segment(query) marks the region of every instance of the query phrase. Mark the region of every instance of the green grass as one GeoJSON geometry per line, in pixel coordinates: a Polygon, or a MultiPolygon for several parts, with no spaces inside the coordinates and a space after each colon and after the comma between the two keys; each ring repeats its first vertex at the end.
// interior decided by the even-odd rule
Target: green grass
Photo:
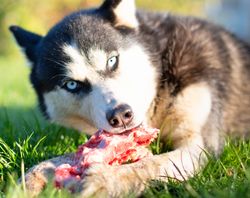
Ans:
{"type": "MultiPolygon", "coordinates": [[[[20,57],[15,60],[0,58],[0,122],[0,197],[5,197],[9,198],[16,197],[27,197],[21,186],[18,186],[16,182],[21,175],[22,171],[21,164],[24,163],[25,170],[43,160],[66,153],[75,151],[78,145],[86,141],[86,136],[80,134],[73,130],[50,124],[43,120],[36,107],[36,100],[35,95],[28,81],[28,77],[29,69],[23,65],[25,64],[20,57]]],[[[216,197],[225,197],[229,198],[244,197],[250,197],[250,142],[241,140],[235,141],[228,140],[223,153],[219,159],[211,158],[204,170],[195,177],[185,182],[168,181],[169,183],[152,182],[149,188],[144,192],[143,197],[205,197],[209,198],[216,197]]],[[[50,186],[39,197],[71,197],[66,191],[57,191],[50,186]]]]}

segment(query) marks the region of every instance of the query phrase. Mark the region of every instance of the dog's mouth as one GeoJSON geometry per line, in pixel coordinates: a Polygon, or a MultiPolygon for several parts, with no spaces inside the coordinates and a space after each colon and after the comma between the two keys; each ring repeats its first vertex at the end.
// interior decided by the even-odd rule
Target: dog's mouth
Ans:
{"type": "Polygon", "coordinates": [[[141,127],[142,127],[143,124],[141,123],[138,125],[137,125],[134,127],[129,128],[122,132],[125,132],[135,130],[141,127]]]}
{"type": "Polygon", "coordinates": [[[105,130],[104,131],[112,133],[120,134],[133,131],[134,130],[136,130],[144,125],[143,124],[142,121],[140,124],[136,125],[134,125],[130,127],[119,128],[114,130],[109,131],[105,130]]]}

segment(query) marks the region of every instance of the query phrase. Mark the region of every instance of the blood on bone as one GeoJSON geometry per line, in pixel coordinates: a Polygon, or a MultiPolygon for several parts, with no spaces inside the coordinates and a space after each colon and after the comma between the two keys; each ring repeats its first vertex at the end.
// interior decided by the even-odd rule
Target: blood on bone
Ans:
{"type": "Polygon", "coordinates": [[[123,133],[117,134],[110,133],[100,129],[84,144],[80,146],[75,154],[74,158],[70,164],[63,164],[59,166],[55,169],[55,186],[58,188],[64,188],[62,187],[70,188],[73,192],[74,190],[72,187],[75,183],[84,178],[84,171],[92,165],[97,163],[101,163],[112,166],[135,162],[141,159],[152,155],[151,151],[147,147],[157,136],[160,130],[141,126],[140,127],[127,131],[123,133]]]}

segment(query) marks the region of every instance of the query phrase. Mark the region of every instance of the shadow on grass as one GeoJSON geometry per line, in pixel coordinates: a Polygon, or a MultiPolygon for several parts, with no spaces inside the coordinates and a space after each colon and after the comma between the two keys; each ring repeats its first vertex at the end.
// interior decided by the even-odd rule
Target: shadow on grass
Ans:
{"type": "Polygon", "coordinates": [[[0,118],[3,119],[8,119],[15,124],[19,125],[23,123],[24,120],[27,120],[31,122],[31,124],[35,124],[32,122],[36,120],[34,119],[39,119],[39,121],[45,123],[45,121],[39,111],[36,107],[29,107],[11,106],[4,106],[0,107],[0,118]]]}
{"type": "Polygon", "coordinates": [[[13,107],[0,107],[0,137],[5,141],[13,141],[24,138],[38,130],[39,130],[40,132],[41,128],[48,126],[48,123],[44,120],[37,109],[29,107],[31,108],[19,107],[15,106],[13,107]]]}
{"type": "Polygon", "coordinates": [[[5,192],[8,188],[8,181],[11,181],[12,177],[18,178],[21,174],[21,163],[24,162],[26,172],[31,167],[40,162],[56,156],[62,155],[76,151],[77,147],[86,141],[86,136],[72,129],[68,129],[54,124],[51,124],[43,119],[41,115],[37,109],[30,107],[31,108],[17,107],[0,107],[0,191],[5,192]]]}
{"type": "MultiPolygon", "coordinates": [[[[75,151],[79,145],[86,141],[86,136],[72,129],[68,129],[48,122],[44,120],[38,110],[33,108],[11,107],[0,107],[0,140],[2,140],[2,146],[0,143],[0,159],[7,152],[11,150],[17,155],[18,161],[24,160],[26,163],[26,167],[29,167],[40,161],[56,156],[75,151]],[[7,148],[4,151],[3,148],[7,148]]],[[[15,166],[10,169],[17,167],[15,166]]]]}
{"type": "Polygon", "coordinates": [[[7,142],[21,140],[26,138],[32,134],[33,138],[40,138],[44,136],[48,136],[57,137],[54,133],[61,133],[66,136],[74,137],[79,135],[79,132],[72,129],[69,129],[50,123],[44,119],[37,108],[28,107],[28,108],[14,106],[16,107],[0,107],[0,138],[7,142]]]}

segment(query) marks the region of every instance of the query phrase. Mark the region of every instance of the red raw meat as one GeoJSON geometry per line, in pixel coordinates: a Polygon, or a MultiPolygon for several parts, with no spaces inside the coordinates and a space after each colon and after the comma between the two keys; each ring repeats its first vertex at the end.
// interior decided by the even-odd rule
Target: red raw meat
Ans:
{"type": "Polygon", "coordinates": [[[102,163],[110,165],[120,165],[126,163],[130,163],[135,162],[145,157],[153,155],[152,154],[149,149],[145,148],[157,137],[159,130],[140,126],[140,127],[118,134],[114,134],[107,132],[103,130],[99,130],[84,144],[79,147],[71,164],[63,164],[56,168],[55,173],[55,185],[59,188],[73,186],[73,184],[77,182],[84,177],[84,172],[87,168],[93,164],[98,163],[102,163]]]}

